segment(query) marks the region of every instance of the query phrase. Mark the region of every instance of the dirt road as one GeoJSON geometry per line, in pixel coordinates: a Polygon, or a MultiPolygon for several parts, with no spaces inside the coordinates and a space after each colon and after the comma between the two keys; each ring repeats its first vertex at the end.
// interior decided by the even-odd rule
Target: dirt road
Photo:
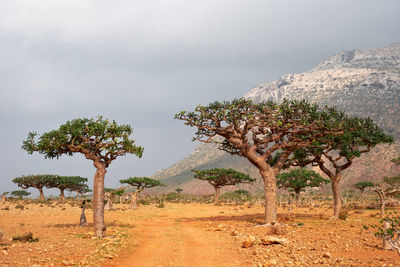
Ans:
{"type": "MultiPolygon", "coordinates": [[[[220,235],[219,233],[207,228],[207,224],[201,220],[187,220],[187,214],[179,213],[165,213],[169,210],[162,210],[160,216],[135,221],[135,228],[131,229],[134,237],[134,244],[133,253],[126,255],[121,259],[103,266],[130,266],[147,267],[160,266],[164,267],[171,266],[244,266],[239,260],[236,254],[231,253],[231,250],[237,248],[232,239],[220,235]]],[[[201,217],[207,214],[200,214],[201,217]]]]}

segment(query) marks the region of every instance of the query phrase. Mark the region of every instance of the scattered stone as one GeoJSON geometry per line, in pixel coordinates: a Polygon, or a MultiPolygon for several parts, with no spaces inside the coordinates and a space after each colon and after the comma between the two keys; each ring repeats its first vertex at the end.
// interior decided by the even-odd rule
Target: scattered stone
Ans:
{"type": "Polygon", "coordinates": [[[328,252],[324,252],[322,256],[322,257],[327,258],[331,258],[331,254],[328,252]]]}
{"type": "Polygon", "coordinates": [[[2,251],[3,255],[7,256],[8,255],[8,251],[4,249],[2,251]]]}
{"type": "Polygon", "coordinates": [[[254,245],[255,241],[256,241],[256,237],[251,235],[247,237],[246,237],[244,241],[242,243],[242,248],[248,248],[254,245]]]}
{"type": "Polygon", "coordinates": [[[234,230],[234,231],[231,232],[231,235],[234,236],[238,236],[239,234],[239,232],[234,230]]]}
{"type": "Polygon", "coordinates": [[[285,238],[279,238],[272,236],[267,236],[261,239],[261,243],[264,245],[278,244],[282,244],[284,245],[289,243],[289,240],[285,238]]]}

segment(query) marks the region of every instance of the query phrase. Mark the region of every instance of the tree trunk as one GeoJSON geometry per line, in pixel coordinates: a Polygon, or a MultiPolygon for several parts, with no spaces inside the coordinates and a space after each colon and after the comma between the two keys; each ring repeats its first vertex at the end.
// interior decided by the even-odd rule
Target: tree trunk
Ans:
{"type": "Polygon", "coordinates": [[[296,203],[296,207],[300,207],[301,206],[300,195],[300,189],[297,189],[296,187],[295,191],[296,203]]]}
{"type": "Polygon", "coordinates": [[[77,200],[79,203],[80,199],[80,196],[79,191],[76,191],[77,196],[77,200]]]}
{"type": "Polygon", "coordinates": [[[265,201],[265,224],[268,225],[272,225],[276,223],[277,222],[276,201],[276,182],[275,173],[273,169],[269,168],[270,169],[263,170],[259,170],[264,183],[265,201]]]}
{"type": "Polygon", "coordinates": [[[385,217],[385,201],[386,203],[385,197],[383,193],[384,192],[378,192],[380,199],[381,206],[380,209],[380,217],[383,218],[385,217]]]}
{"type": "Polygon", "coordinates": [[[6,200],[6,196],[4,193],[1,197],[1,202],[5,202],[6,200]]]}
{"type": "Polygon", "coordinates": [[[334,202],[334,213],[332,218],[330,219],[337,219],[339,218],[339,214],[341,210],[342,202],[341,204],[340,189],[339,185],[340,183],[340,176],[338,175],[333,179],[331,179],[332,183],[333,198],[334,202]]]}
{"type": "Polygon", "coordinates": [[[44,193],[43,192],[43,188],[38,188],[40,195],[40,199],[41,201],[45,201],[44,193]]]}
{"type": "Polygon", "coordinates": [[[113,202],[112,197],[111,195],[107,195],[106,193],[106,198],[107,202],[105,206],[105,209],[108,211],[112,209],[113,209],[113,202]]]}
{"type": "Polygon", "coordinates": [[[220,192],[220,188],[218,187],[214,187],[215,191],[215,199],[214,204],[217,204],[219,200],[220,192]]]}
{"type": "MultiPolygon", "coordinates": [[[[386,250],[391,250],[393,249],[391,245],[386,238],[383,238],[383,249],[386,250]]],[[[384,228],[385,231],[390,228],[390,222],[386,221],[385,220],[383,224],[384,228]]]]}
{"type": "Polygon", "coordinates": [[[361,204],[364,205],[365,203],[365,197],[364,190],[361,190],[361,204]]]}
{"type": "Polygon", "coordinates": [[[131,200],[130,209],[137,209],[137,192],[135,191],[131,193],[131,200]]]}
{"type": "Polygon", "coordinates": [[[94,176],[93,199],[93,219],[94,223],[95,233],[97,237],[104,237],[104,232],[106,228],[104,220],[104,181],[106,169],[100,162],[95,161],[94,164],[97,170],[94,176]]]}
{"type": "Polygon", "coordinates": [[[61,201],[64,202],[65,200],[64,190],[66,190],[64,188],[60,188],[60,193],[61,201]]]}

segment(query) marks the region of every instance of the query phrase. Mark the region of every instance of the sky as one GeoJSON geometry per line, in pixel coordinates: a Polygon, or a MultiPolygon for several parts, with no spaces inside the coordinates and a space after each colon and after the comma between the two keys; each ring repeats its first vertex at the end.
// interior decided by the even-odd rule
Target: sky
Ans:
{"type": "MultiPolygon", "coordinates": [[[[95,170],[92,162],[77,154],[72,157],[64,156],[59,159],[46,159],[38,152],[30,155],[21,149],[22,142],[32,130],[40,134],[55,129],[68,120],[101,115],[120,124],[128,124],[133,127],[136,144],[144,147],[144,153],[141,159],[131,155],[119,158],[109,166],[105,181],[106,187],[120,187],[119,180],[137,176],[150,176],[187,156],[197,144],[190,141],[195,130],[172,118],[176,112],[190,110],[200,104],[205,105],[216,100],[231,100],[242,96],[257,84],[275,80],[284,74],[305,72],[325,59],[343,50],[366,49],[385,46],[400,41],[400,0],[302,0],[157,0],[138,1],[134,0],[1,0],[0,5],[0,143],[0,192],[20,189],[10,181],[16,177],[29,174],[51,174],[83,176],[89,178],[88,186],[92,187],[95,170]]],[[[33,195],[37,195],[37,189],[30,189],[33,195]]]]}

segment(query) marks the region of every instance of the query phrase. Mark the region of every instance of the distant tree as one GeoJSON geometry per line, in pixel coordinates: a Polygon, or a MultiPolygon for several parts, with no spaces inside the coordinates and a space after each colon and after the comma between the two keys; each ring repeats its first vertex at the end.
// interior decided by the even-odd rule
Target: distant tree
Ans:
{"type": "Polygon", "coordinates": [[[60,190],[60,196],[62,201],[65,201],[65,193],[64,195],[65,190],[73,191],[77,191],[85,187],[85,183],[89,179],[78,176],[59,176],[47,185],[48,188],[56,188],[60,190]]]}
{"type": "Polygon", "coordinates": [[[112,189],[114,188],[105,188],[105,193],[107,202],[105,208],[107,210],[111,210],[113,207],[113,203],[115,196],[120,196],[120,197],[124,194],[125,190],[124,188],[112,189]]]}
{"type": "Polygon", "coordinates": [[[300,206],[300,191],[307,187],[319,187],[323,184],[326,184],[330,182],[330,180],[324,178],[320,175],[314,171],[303,168],[296,169],[292,169],[288,172],[281,173],[276,176],[277,180],[277,185],[279,188],[292,189],[294,190],[296,198],[296,206],[300,206]]]}
{"type": "Polygon", "coordinates": [[[328,177],[332,181],[332,186],[334,205],[334,213],[332,219],[338,219],[342,204],[341,200],[340,183],[342,179],[342,172],[351,166],[354,159],[361,156],[361,154],[369,152],[372,148],[381,143],[391,143],[394,139],[389,135],[385,134],[383,130],[378,127],[376,123],[369,118],[349,117],[340,118],[343,134],[318,137],[308,146],[295,150],[288,160],[292,165],[304,167],[309,164],[318,166],[328,177]]]}
{"type": "Polygon", "coordinates": [[[219,199],[220,193],[220,188],[224,186],[231,185],[236,185],[242,183],[250,183],[255,181],[256,179],[251,178],[249,175],[240,172],[233,169],[229,169],[215,168],[216,169],[202,170],[192,170],[195,174],[194,178],[206,181],[215,188],[215,203],[217,203],[219,199]]]}
{"type": "Polygon", "coordinates": [[[6,200],[6,195],[10,193],[8,192],[3,192],[1,196],[1,202],[5,202],[6,200]]]}
{"type": "Polygon", "coordinates": [[[374,187],[375,184],[371,182],[367,181],[363,181],[359,182],[353,185],[353,186],[361,191],[361,200],[363,204],[364,202],[364,193],[365,189],[366,189],[370,187],[374,187]]]}
{"type": "Polygon", "coordinates": [[[16,191],[13,191],[12,190],[11,195],[20,198],[18,199],[22,199],[22,197],[30,195],[31,193],[24,190],[14,190],[16,191]]]}
{"type": "Polygon", "coordinates": [[[176,192],[180,194],[182,191],[183,193],[183,189],[179,188],[175,189],[176,192]]]}
{"type": "Polygon", "coordinates": [[[132,209],[136,209],[138,204],[137,203],[138,198],[140,197],[140,193],[143,189],[148,188],[150,188],[158,186],[165,186],[160,181],[147,177],[129,177],[131,178],[119,180],[121,184],[128,184],[132,186],[136,187],[136,189],[131,195],[131,203],[130,208],[132,209]]]}
{"type": "Polygon", "coordinates": [[[22,189],[34,188],[38,189],[40,194],[40,200],[44,201],[45,199],[43,191],[43,187],[48,187],[49,185],[54,183],[59,176],[58,175],[44,174],[40,174],[38,175],[29,175],[18,177],[13,179],[12,182],[16,183],[19,187],[24,188],[22,189]]]}
{"type": "Polygon", "coordinates": [[[104,181],[106,170],[112,162],[118,157],[128,154],[134,154],[141,158],[144,148],[134,145],[134,140],[129,138],[133,131],[131,125],[119,125],[114,121],[110,121],[99,117],[96,119],[75,119],[60,126],[58,130],[54,130],[43,134],[36,140],[37,133],[33,132],[29,133],[28,138],[23,143],[22,148],[31,154],[35,151],[44,154],[45,158],[58,158],[64,154],[71,156],[75,153],[81,153],[88,159],[93,161],[96,172],[94,176],[93,199],[93,214],[95,233],[97,237],[104,237],[105,226],[104,217],[104,181]]]}
{"type": "Polygon", "coordinates": [[[72,192],[76,192],[77,197],[77,201],[80,201],[80,197],[84,198],[83,197],[83,194],[90,192],[92,192],[91,191],[86,183],[87,182],[87,178],[76,176],[78,181],[77,182],[70,185],[67,189],[68,191],[72,192]]]}
{"type": "Polygon", "coordinates": [[[175,119],[184,120],[186,125],[198,128],[193,140],[208,143],[219,143],[221,149],[231,154],[247,158],[259,171],[264,183],[265,201],[265,223],[269,225],[277,222],[276,207],[276,175],[281,171],[289,157],[296,149],[310,146],[319,138],[329,138],[333,136],[343,134],[343,124],[344,114],[332,108],[320,110],[316,104],[311,104],[304,100],[284,100],[279,104],[270,101],[257,104],[243,98],[230,101],[212,103],[207,106],[199,106],[192,112],[183,111],[175,115],[175,119]]]}

